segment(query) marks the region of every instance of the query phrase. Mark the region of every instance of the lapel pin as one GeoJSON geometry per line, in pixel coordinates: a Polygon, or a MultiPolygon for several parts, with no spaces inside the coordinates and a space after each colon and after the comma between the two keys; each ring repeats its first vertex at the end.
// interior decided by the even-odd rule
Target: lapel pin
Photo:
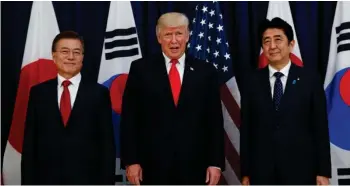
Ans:
{"type": "Polygon", "coordinates": [[[190,69],[191,71],[195,71],[194,70],[191,66],[190,69]]]}
{"type": "Polygon", "coordinates": [[[297,80],[299,81],[300,79],[298,76],[297,80]]]}
{"type": "MultiPolygon", "coordinates": [[[[293,80],[292,84],[294,84],[292,85],[296,84],[296,80],[293,80]]],[[[299,80],[299,79],[298,78],[298,80],[299,80]]]]}

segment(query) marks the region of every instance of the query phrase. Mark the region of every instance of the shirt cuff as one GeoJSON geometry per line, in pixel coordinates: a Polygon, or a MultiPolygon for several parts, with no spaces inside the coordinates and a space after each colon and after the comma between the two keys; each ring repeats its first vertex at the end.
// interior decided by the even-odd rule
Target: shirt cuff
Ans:
{"type": "Polygon", "coordinates": [[[218,169],[221,171],[221,168],[220,167],[212,166],[208,166],[210,167],[218,169]]]}

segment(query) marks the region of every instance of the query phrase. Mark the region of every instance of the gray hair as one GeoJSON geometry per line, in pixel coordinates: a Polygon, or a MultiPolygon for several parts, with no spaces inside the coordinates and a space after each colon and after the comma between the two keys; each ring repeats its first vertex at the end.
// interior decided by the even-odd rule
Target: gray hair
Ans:
{"type": "Polygon", "coordinates": [[[171,12],[163,14],[159,19],[158,18],[156,29],[156,35],[158,36],[161,30],[161,28],[165,26],[168,27],[186,26],[188,31],[188,29],[189,21],[186,15],[182,13],[176,12],[171,12]]]}

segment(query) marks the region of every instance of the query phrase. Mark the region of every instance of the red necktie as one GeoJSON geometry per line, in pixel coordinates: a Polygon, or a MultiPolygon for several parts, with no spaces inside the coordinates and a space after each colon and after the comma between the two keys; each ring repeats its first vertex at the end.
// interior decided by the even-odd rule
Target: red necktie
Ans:
{"type": "Polygon", "coordinates": [[[71,111],[71,107],[70,94],[68,87],[71,83],[69,80],[66,80],[62,82],[62,85],[64,89],[61,97],[60,106],[60,110],[64,125],[65,127],[67,124],[67,122],[71,111]]]}
{"type": "Polygon", "coordinates": [[[175,105],[177,106],[178,101],[181,88],[181,84],[180,75],[176,67],[176,65],[178,62],[178,60],[175,59],[171,60],[171,62],[172,64],[169,73],[169,78],[171,86],[172,92],[173,97],[175,105]]]}

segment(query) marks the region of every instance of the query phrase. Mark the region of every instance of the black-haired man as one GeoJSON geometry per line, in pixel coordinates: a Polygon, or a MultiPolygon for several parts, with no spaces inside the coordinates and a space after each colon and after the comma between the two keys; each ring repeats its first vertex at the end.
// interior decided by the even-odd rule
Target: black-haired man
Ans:
{"type": "Polygon", "coordinates": [[[269,63],[267,67],[258,70],[248,77],[249,81],[244,86],[242,97],[242,101],[241,151],[242,181],[243,185],[254,184],[262,184],[266,185],[275,184],[283,185],[288,184],[319,185],[328,184],[331,176],[330,148],[326,109],[326,101],[322,83],[317,74],[297,66],[292,63],[290,56],[295,44],[292,27],[286,22],[279,18],[275,18],[270,21],[266,19],[260,26],[259,35],[263,53],[267,58],[269,63]]]}

